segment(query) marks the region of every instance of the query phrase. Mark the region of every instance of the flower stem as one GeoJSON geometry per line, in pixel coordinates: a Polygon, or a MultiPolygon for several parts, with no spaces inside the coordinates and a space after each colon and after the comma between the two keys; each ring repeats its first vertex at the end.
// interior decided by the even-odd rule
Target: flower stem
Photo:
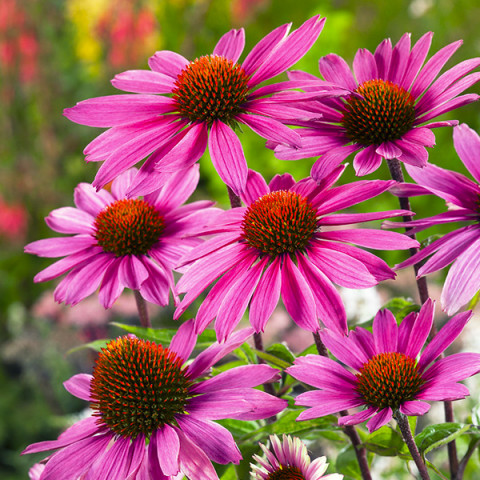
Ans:
{"type": "Polygon", "coordinates": [[[430,480],[430,478],[427,467],[422,458],[417,447],[412,434],[409,423],[406,416],[399,412],[397,412],[394,416],[397,422],[403,437],[420,474],[421,480],[430,480]]]}
{"type": "Polygon", "coordinates": [[[231,206],[231,208],[236,208],[241,206],[241,200],[239,196],[234,193],[232,189],[228,186],[227,185],[227,189],[231,206]]]}
{"type": "MultiPolygon", "coordinates": [[[[404,178],[400,162],[396,159],[387,159],[387,163],[393,180],[400,182],[404,182],[404,178]]],[[[417,287],[419,294],[420,300],[422,304],[429,298],[429,294],[426,279],[425,277],[416,278],[417,287]]],[[[411,210],[410,202],[408,197],[399,197],[400,208],[404,210],[411,210]]],[[[406,228],[405,230],[407,235],[416,240],[416,236],[414,233],[410,233],[411,228],[406,228]]],[[[410,257],[411,256],[418,252],[418,248],[409,248],[410,257]]],[[[418,271],[421,265],[418,263],[414,265],[415,276],[418,276],[418,271]]],[[[414,218],[410,215],[406,215],[402,217],[405,222],[410,221],[414,218]]],[[[431,331],[433,335],[435,332],[431,331]]],[[[432,329],[436,327],[432,327],[432,329]]]]}
{"type": "Polygon", "coordinates": [[[152,327],[147,310],[146,302],[145,301],[138,290],[134,290],[134,292],[137,308],[139,315],[140,323],[142,327],[150,328],[152,327]]]}
{"type": "MultiPolygon", "coordinates": [[[[349,437],[355,452],[363,480],[372,480],[368,463],[367,454],[366,450],[363,446],[359,435],[354,426],[348,425],[344,425],[344,433],[349,437]]],[[[314,332],[312,333],[317,350],[320,356],[328,357],[328,351],[322,341],[318,332],[314,332]]],[[[340,416],[345,416],[349,415],[348,410],[340,411],[340,416]]]]}

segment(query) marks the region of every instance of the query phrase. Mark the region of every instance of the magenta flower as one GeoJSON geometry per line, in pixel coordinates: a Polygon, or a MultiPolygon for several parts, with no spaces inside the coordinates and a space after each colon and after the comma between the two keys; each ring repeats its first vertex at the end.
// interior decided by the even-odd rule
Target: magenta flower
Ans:
{"type": "Polygon", "coordinates": [[[315,16],[288,35],[291,24],[282,25],[271,32],[255,46],[242,63],[237,63],[245,45],[245,34],[243,29],[229,31],[219,40],[212,53],[190,62],[179,54],[169,51],[158,51],[149,61],[150,70],[137,70],[124,72],[116,76],[112,82],[117,89],[137,94],[116,95],[86,100],[65,111],[65,115],[72,121],[89,126],[110,128],[86,147],[85,152],[87,161],[104,161],[92,185],[101,187],[125,170],[151,154],[127,192],[128,195],[149,193],[152,184],[164,178],[163,174],[184,169],[195,163],[203,154],[208,144],[211,159],[220,177],[237,194],[243,192],[247,176],[247,166],[241,144],[234,130],[240,124],[244,124],[264,138],[282,144],[298,147],[301,141],[298,134],[281,123],[277,118],[287,115],[292,109],[277,103],[271,95],[301,85],[306,82],[284,82],[255,89],[260,83],[286,71],[306,53],[321,33],[325,20],[315,16]]]}
{"type": "MultiPolygon", "coordinates": [[[[434,241],[415,255],[395,267],[398,269],[412,265],[430,256],[426,263],[419,268],[418,277],[440,270],[453,263],[448,273],[441,295],[441,303],[444,310],[451,316],[471,299],[480,288],[480,207],[479,203],[480,193],[480,185],[459,173],[429,165],[423,169],[408,168],[409,173],[425,193],[433,193],[446,201],[449,207],[448,211],[435,216],[406,223],[386,222],[388,227],[410,226],[419,231],[431,226],[453,222],[467,222],[468,224],[457,229],[434,241]]],[[[476,181],[480,183],[480,171],[478,163],[480,156],[480,136],[465,124],[454,127],[454,146],[460,158],[476,181]]],[[[412,188],[407,184],[398,188],[398,192],[402,193],[402,188],[412,188]]]]}
{"type": "Polygon", "coordinates": [[[286,407],[287,402],[254,388],[259,385],[276,379],[278,371],[266,365],[247,365],[234,368],[210,378],[204,379],[211,366],[245,342],[252,333],[251,328],[235,332],[225,344],[215,343],[201,353],[190,363],[186,363],[196,343],[191,319],[180,327],[168,348],[130,335],[112,340],[100,353],[92,375],[82,374],[76,375],[63,384],[70,393],[90,403],[93,412],[91,416],[74,424],[54,441],[40,442],[29,446],[23,453],[58,450],[49,458],[40,480],[68,480],[85,474],[86,478],[113,478],[123,480],[128,478],[169,479],[181,473],[191,480],[210,480],[219,479],[210,461],[223,464],[232,463],[238,464],[242,457],[229,431],[213,421],[223,419],[259,420],[277,414],[286,407]]]}
{"type": "Polygon", "coordinates": [[[196,331],[201,332],[216,318],[215,329],[219,340],[226,339],[240,320],[248,305],[250,321],[256,332],[262,331],[281,296],[288,313],[301,328],[314,332],[320,328],[318,318],[328,327],[346,334],[347,328],[344,306],[332,282],[350,288],[368,288],[385,279],[394,277],[393,271],[379,258],[348,243],[376,249],[403,249],[418,245],[416,241],[403,235],[372,229],[337,229],[341,226],[406,214],[401,210],[360,214],[339,214],[333,213],[374,197],[387,190],[393,185],[393,181],[363,181],[331,188],[345,167],[339,167],[319,185],[309,178],[296,183],[290,174],[276,175],[268,186],[260,174],[250,170],[242,199],[246,206],[224,212],[215,219],[210,228],[200,229],[199,234],[217,234],[199,247],[191,251],[183,260],[183,264],[194,262],[177,284],[178,292],[186,294],[175,312],[175,318],[179,317],[200,293],[219,278],[200,307],[196,319],[196,331]],[[327,231],[329,226],[336,226],[335,230],[327,231]]]}
{"type": "MultiPolygon", "coordinates": [[[[377,48],[374,54],[366,49],[358,50],[353,63],[353,74],[342,57],[332,54],[319,59],[320,72],[330,87],[332,82],[353,92],[349,97],[327,99],[309,103],[305,107],[314,121],[303,123],[308,128],[297,130],[302,137],[302,147],[297,149],[287,145],[278,145],[275,151],[279,159],[295,159],[322,155],[312,167],[311,176],[319,180],[352,153],[357,152],[353,162],[356,173],[361,176],[377,170],[383,158],[396,159],[419,168],[427,165],[428,153],[425,147],[433,147],[436,139],[431,129],[442,126],[456,125],[458,121],[441,121],[431,122],[434,118],[478,99],[478,94],[459,95],[480,79],[480,73],[467,74],[480,65],[480,58],[469,59],[458,64],[436,78],[442,68],[462,43],[458,41],[448,45],[437,52],[423,65],[431,44],[433,33],[426,33],[410,50],[410,34],[404,34],[393,49],[390,39],[384,40],[377,48]]],[[[303,72],[290,72],[290,80],[296,80],[316,78],[303,72]]]]}
{"type": "Polygon", "coordinates": [[[174,284],[172,270],[178,262],[179,258],[199,243],[198,239],[184,237],[202,217],[208,217],[211,203],[203,201],[182,205],[195,189],[199,178],[198,165],[174,175],[162,187],[143,198],[125,198],[125,193],[135,176],[136,170],[131,169],[119,176],[112,184],[111,193],[105,190],[96,191],[90,184],[82,183],[76,187],[74,197],[76,208],[65,207],[52,211],[46,219],[47,226],[60,233],[75,234],[69,237],[58,237],[40,240],[27,245],[24,251],[44,257],[65,257],[38,273],[34,278],[35,282],[47,281],[69,272],[58,285],[54,293],[56,301],[74,305],[90,295],[100,287],[99,300],[105,308],[110,308],[126,287],[138,291],[148,301],[161,305],[168,304],[169,292],[174,284]]]}
{"type": "Polygon", "coordinates": [[[394,316],[389,310],[378,311],[373,323],[373,333],[359,326],[346,337],[332,331],[325,330],[320,333],[323,343],[339,361],[355,371],[355,374],[330,358],[314,355],[296,358],[294,365],[286,370],[293,378],[319,389],[300,394],[296,399],[296,404],[311,407],[299,415],[298,420],[306,420],[327,415],[354,407],[365,407],[359,412],[339,418],[339,424],[346,425],[357,424],[369,419],[367,426],[370,432],[386,424],[398,410],[405,415],[416,416],[425,414],[431,406],[424,401],[448,401],[462,399],[469,395],[468,389],[458,382],[480,371],[480,353],[458,353],[435,361],[456,338],[472,315],[471,311],[458,314],[447,323],[420,354],[430,332],[434,314],[434,302],[429,299],[422,307],[419,313],[411,312],[398,326],[394,316]]]}
{"type": "Polygon", "coordinates": [[[263,459],[257,455],[253,455],[253,459],[259,465],[251,464],[252,470],[251,472],[252,480],[271,480],[275,479],[308,480],[342,480],[344,475],[336,474],[323,475],[328,467],[325,456],[317,458],[312,462],[308,454],[306,445],[298,438],[287,435],[283,435],[283,442],[277,435],[271,435],[270,438],[272,452],[262,444],[259,444],[267,458],[263,459]]]}

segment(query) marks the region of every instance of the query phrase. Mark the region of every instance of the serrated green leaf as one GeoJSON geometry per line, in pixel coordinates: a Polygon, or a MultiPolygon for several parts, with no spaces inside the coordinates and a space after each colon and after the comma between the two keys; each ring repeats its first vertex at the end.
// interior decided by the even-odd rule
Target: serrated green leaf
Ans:
{"type": "Polygon", "coordinates": [[[469,431],[472,425],[457,423],[443,423],[441,424],[428,425],[424,430],[415,437],[416,442],[420,452],[425,455],[429,452],[454,440],[461,435],[469,431]]]}
{"type": "Polygon", "coordinates": [[[67,355],[71,354],[73,353],[87,348],[100,352],[102,348],[104,348],[106,345],[110,340],[111,339],[100,339],[91,342],[74,347],[71,349],[67,351],[67,355]]]}
{"type": "Polygon", "coordinates": [[[366,448],[372,452],[382,456],[397,456],[400,452],[404,444],[402,436],[394,429],[388,426],[385,426],[368,435],[364,442],[366,448]]]}

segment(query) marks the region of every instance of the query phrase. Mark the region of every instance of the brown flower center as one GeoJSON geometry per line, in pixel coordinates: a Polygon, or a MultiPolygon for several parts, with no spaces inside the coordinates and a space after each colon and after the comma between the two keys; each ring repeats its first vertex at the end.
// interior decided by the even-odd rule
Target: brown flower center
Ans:
{"type": "Polygon", "coordinates": [[[176,102],[179,113],[190,120],[206,122],[209,126],[217,119],[234,126],[235,116],[243,111],[242,105],[246,102],[249,90],[248,85],[249,78],[240,65],[224,57],[216,55],[207,55],[199,58],[187,65],[177,78],[173,92],[173,97],[176,102]]]}
{"type": "Polygon", "coordinates": [[[306,480],[303,474],[298,467],[292,466],[285,466],[281,465],[280,468],[275,471],[270,473],[266,478],[266,480],[306,480]]]}
{"type": "Polygon", "coordinates": [[[189,390],[191,383],[185,374],[183,360],[170,350],[152,342],[132,337],[120,337],[110,342],[101,351],[95,365],[91,387],[91,395],[94,400],[90,405],[99,419],[99,423],[108,426],[113,432],[127,438],[136,438],[140,433],[147,437],[154,431],[166,424],[176,425],[175,415],[183,413],[190,397],[189,390]]]}
{"type": "Polygon", "coordinates": [[[402,353],[394,352],[389,352],[376,355],[364,364],[357,375],[357,390],[362,396],[368,405],[381,409],[389,407],[394,410],[398,409],[403,402],[413,400],[421,387],[425,382],[419,372],[416,360],[402,353]]]}
{"type": "Polygon", "coordinates": [[[95,236],[99,245],[106,252],[111,252],[118,256],[147,254],[149,250],[159,239],[165,227],[164,219],[152,205],[142,199],[121,199],[109,205],[99,213],[95,221],[96,232],[95,236]]]}
{"type": "Polygon", "coordinates": [[[294,192],[288,191],[275,191],[258,198],[246,211],[242,225],[243,231],[243,237],[248,244],[266,254],[274,256],[287,252],[291,253],[304,250],[317,229],[316,211],[306,198],[294,192]]]}
{"type": "Polygon", "coordinates": [[[380,144],[384,142],[396,140],[400,138],[411,129],[415,118],[415,109],[414,104],[415,100],[410,93],[392,82],[378,79],[367,81],[358,86],[356,90],[363,98],[359,98],[352,96],[346,101],[345,110],[341,124],[345,127],[347,136],[354,142],[367,146],[380,144]]]}

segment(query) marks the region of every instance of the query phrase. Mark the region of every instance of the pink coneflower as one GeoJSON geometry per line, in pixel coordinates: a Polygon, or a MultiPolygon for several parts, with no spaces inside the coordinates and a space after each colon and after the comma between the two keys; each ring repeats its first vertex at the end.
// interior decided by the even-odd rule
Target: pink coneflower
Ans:
{"type": "Polygon", "coordinates": [[[297,147],[301,144],[299,135],[275,119],[291,113],[292,109],[276,103],[271,94],[299,86],[305,82],[286,82],[255,89],[262,82],[282,73],[302,57],[316,40],[322,30],[325,20],[315,16],[289,35],[290,24],[282,25],[270,33],[255,46],[241,64],[238,60],[244,48],[245,36],[243,29],[229,31],[219,41],[210,55],[202,56],[190,62],[179,54],[169,51],[159,51],[148,61],[152,71],[142,70],[127,71],[116,76],[112,82],[116,88],[136,94],[117,95],[86,100],[65,111],[65,115],[72,121],[90,126],[111,128],[88,145],[84,152],[88,161],[105,161],[98,172],[93,185],[100,188],[120,173],[151,154],[128,193],[148,193],[148,179],[159,172],[172,172],[191,166],[202,156],[208,144],[211,159],[221,178],[237,195],[243,191],[247,176],[247,166],[241,144],[234,130],[240,124],[246,125],[263,137],[272,141],[297,147]]]}
{"type": "MultiPolygon", "coordinates": [[[[406,223],[386,222],[385,226],[394,227],[405,225],[419,231],[435,225],[453,222],[468,222],[468,225],[459,228],[434,241],[415,255],[395,267],[399,269],[417,263],[431,255],[431,257],[418,271],[418,277],[440,270],[453,263],[448,273],[441,295],[441,303],[444,310],[451,316],[471,299],[480,288],[480,208],[479,204],[480,194],[480,185],[459,173],[443,169],[430,164],[424,169],[408,168],[409,175],[423,188],[425,193],[433,193],[446,201],[449,207],[448,211],[435,216],[406,223]]],[[[480,136],[465,124],[454,127],[454,146],[460,158],[476,181],[480,183],[480,170],[478,162],[480,157],[480,136]]],[[[396,192],[401,193],[403,186],[399,186],[396,192]]]]}
{"type": "Polygon", "coordinates": [[[191,319],[180,327],[167,348],[132,336],[121,337],[111,341],[100,353],[92,375],[83,374],[75,375],[63,385],[70,393],[90,403],[93,412],[91,416],[75,424],[59,436],[58,440],[37,443],[29,446],[23,453],[57,450],[48,460],[41,479],[65,480],[79,477],[84,474],[89,478],[113,478],[120,480],[135,477],[144,463],[148,461],[148,469],[152,479],[164,479],[182,473],[191,480],[208,480],[219,479],[210,461],[223,464],[238,463],[242,457],[229,431],[213,421],[223,419],[259,420],[277,414],[286,407],[287,402],[254,388],[262,383],[274,381],[279,371],[266,365],[245,365],[231,369],[211,378],[204,379],[210,367],[251,337],[252,329],[239,330],[224,344],[215,343],[201,353],[190,363],[186,363],[196,343],[191,319]]]}
{"type": "Polygon", "coordinates": [[[177,283],[178,293],[187,293],[174,314],[177,319],[201,292],[220,277],[200,307],[196,319],[196,331],[203,331],[210,322],[216,318],[215,328],[219,339],[225,339],[235,327],[250,303],[249,319],[256,332],[263,331],[266,323],[281,297],[288,313],[300,327],[315,333],[319,328],[318,318],[328,327],[346,333],[346,314],[340,297],[333,283],[352,288],[368,288],[382,280],[394,277],[394,273],[381,259],[348,243],[376,249],[403,249],[418,245],[416,241],[402,235],[385,235],[385,231],[370,229],[337,229],[341,226],[405,214],[404,210],[358,214],[336,214],[335,212],[376,196],[390,188],[394,181],[363,181],[330,188],[345,168],[339,167],[319,185],[309,177],[297,183],[290,174],[276,175],[268,185],[259,173],[250,170],[242,199],[246,206],[232,209],[216,217],[210,228],[200,229],[199,234],[217,234],[183,258],[183,264],[195,262],[177,283]],[[329,226],[337,226],[335,230],[327,231],[329,226]]]}
{"type": "MultiPolygon", "coordinates": [[[[480,57],[466,60],[451,68],[436,79],[441,69],[463,42],[458,41],[448,45],[440,50],[423,65],[431,44],[433,33],[426,33],[410,50],[410,34],[405,34],[393,48],[390,39],[384,40],[377,48],[374,54],[366,49],[360,49],[355,56],[352,73],[346,62],[339,56],[331,54],[319,59],[319,69],[324,79],[352,92],[350,97],[309,102],[310,117],[319,117],[315,121],[303,123],[309,128],[297,130],[302,137],[302,148],[297,150],[281,144],[276,149],[277,157],[284,159],[295,159],[321,155],[312,168],[311,176],[318,180],[351,154],[357,152],[353,164],[357,175],[365,175],[374,171],[380,166],[382,159],[397,159],[407,164],[422,168],[427,164],[428,153],[425,147],[431,147],[436,143],[432,128],[443,126],[456,125],[458,121],[441,121],[431,122],[434,118],[478,99],[478,94],[459,95],[480,79],[480,73],[466,74],[480,65],[480,57]]],[[[295,80],[316,78],[302,72],[290,72],[290,79],[295,80]]]]}
{"type": "Polygon", "coordinates": [[[340,362],[353,369],[355,373],[329,358],[313,354],[297,358],[294,365],[286,370],[293,378],[319,389],[300,394],[296,399],[296,404],[311,407],[299,415],[298,420],[306,420],[327,415],[354,407],[364,407],[360,412],[339,418],[339,424],[346,425],[358,424],[366,420],[369,431],[374,431],[387,423],[397,411],[405,415],[416,416],[425,414],[431,406],[424,401],[449,401],[465,398],[469,393],[468,389],[458,382],[480,371],[480,353],[458,353],[435,361],[456,338],[472,315],[471,311],[458,314],[447,323],[420,354],[431,329],[434,313],[434,302],[429,299],[422,307],[419,313],[411,312],[398,326],[394,315],[388,310],[379,311],[373,322],[373,333],[359,326],[346,337],[335,332],[325,330],[320,333],[323,342],[327,348],[340,362]]]}
{"type": "Polygon", "coordinates": [[[131,169],[119,176],[112,184],[111,193],[106,190],[97,191],[90,184],[82,183],[76,187],[74,197],[76,208],[66,207],[52,211],[46,219],[48,226],[59,233],[74,234],[70,237],[58,237],[40,240],[27,245],[24,251],[44,257],[65,257],[37,274],[34,279],[35,283],[47,281],[69,272],[54,291],[56,301],[74,305],[100,288],[98,297],[104,308],[110,308],[126,287],[139,291],[143,298],[155,304],[164,305],[168,304],[169,292],[174,284],[172,271],[181,256],[199,243],[197,239],[184,237],[203,216],[208,216],[211,202],[202,201],[181,205],[195,190],[199,177],[198,165],[174,175],[162,187],[143,198],[125,198],[125,193],[136,173],[136,169],[131,169]]]}
{"type": "Polygon", "coordinates": [[[298,438],[287,435],[283,435],[283,442],[277,435],[271,435],[270,438],[272,452],[262,444],[260,444],[266,458],[264,459],[257,455],[253,455],[253,459],[259,465],[251,464],[252,469],[251,474],[253,480],[342,480],[344,475],[336,474],[323,475],[327,469],[326,457],[323,456],[316,459],[312,462],[308,454],[306,445],[298,438]]]}

